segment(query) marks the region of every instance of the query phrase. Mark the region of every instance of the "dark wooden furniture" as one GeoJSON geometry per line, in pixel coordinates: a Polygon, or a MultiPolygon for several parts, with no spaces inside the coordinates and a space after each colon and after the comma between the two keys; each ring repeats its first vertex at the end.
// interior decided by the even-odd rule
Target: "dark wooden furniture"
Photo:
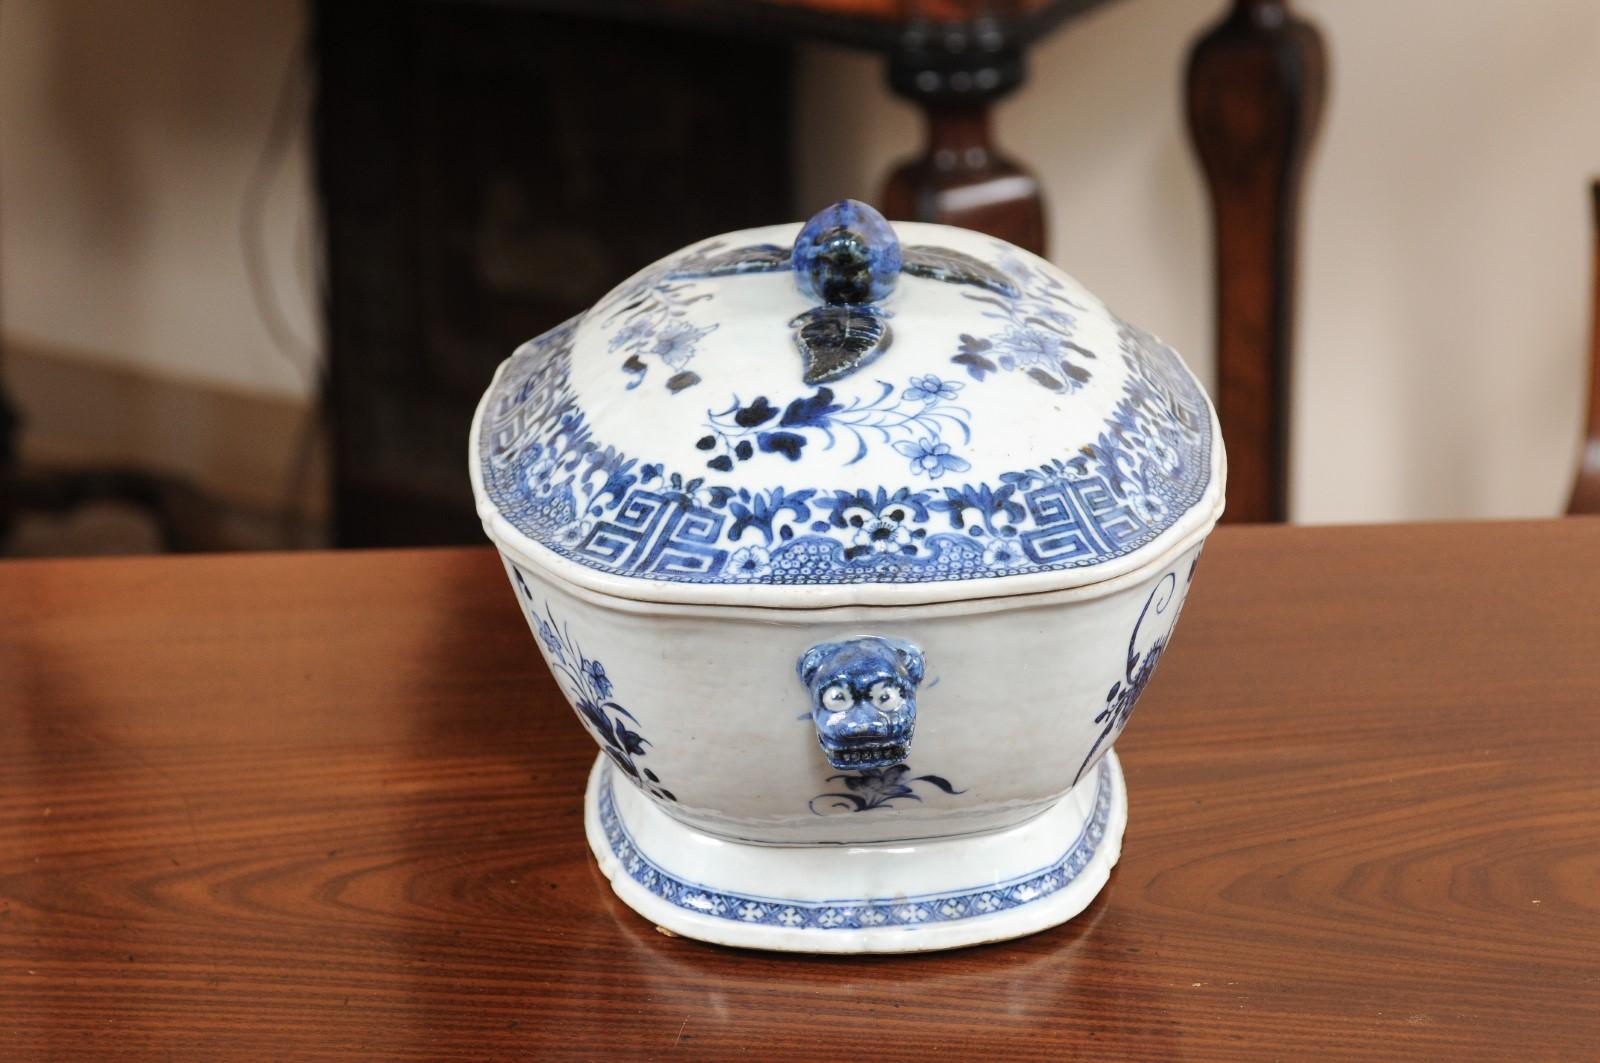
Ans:
{"type": "Polygon", "coordinates": [[[525,5],[419,0],[380,3],[322,0],[315,5],[317,171],[327,244],[329,407],[333,428],[334,541],[349,546],[482,541],[465,473],[465,443],[473,410],[495,367],[521,343],[583,310],[638,268],[708,234],[771,222],[789,216],[789,48],[780,42],[732,44],[723,36],[676,26],[629,23],[585,14],[527,10],[525,5]]]}
{"type": "Polygon", "coordinates": [[[579,795],[594,750],[552,685],[494,556],[487,549],[0,564],[0,1055],[12,1059],[725,1059],[1179,1059],[1566,1060],[1592,1058],[1600,1036],[1600,816],[1599,520],[1352,528],[1223,527],[1209,545],[1181,628],[1119,748],[1129,777],[1131,816],[1122,859],[1103,895],[1073,924],[1016,942],[924,957],[815,959],[735,952],[662,936],[612,898],[583,843],[579,795]]]}
{"type": "MultiPolygon", "coordinates": [[[[583,10],[613,18],[720,30],[739,40],[816,40],[876,52],[886,59],[889,87],[921,110],[928,130],[922,153],[894,167],[878,204],[890,218],[934,221],[964,226],[997,235],[1043,255],[1046,249],[1045,212],[1039,183],[1025,165],[1002,152],[994,142],[989,122],[991,106],[1024,83],[1027,51],[1055,28],[1111,0],[598,0],[583,10]]],[[[528,8],[574,10],[576,0],[508,0],[528,8]]]]}
{"type": "Polygon", "coordinates": [[[1569,514],[1600,514],[1600,179],[1590,185],[1594,247],[1591,268],[1591,319],[1588,367],[1587,415],[1577,475],[1567,510],[1569,514]]]}
{"type": "Polygon", "coordinates": [[[1216,271],[1216,403],[1229,458],[1226,521],[1283,521],[1288,517],[1289,413],[1292,354],[1295,249],[1301,184],[1307,156],[1317,128],[1325,85],[1325,52],[1317,29],[1291,12],[1287,0],[1233,0],[1229,13],[1194,45],[1188,68],[1187,105],[1190,131],[1210,189],[1213,211],[1216,271]]]}

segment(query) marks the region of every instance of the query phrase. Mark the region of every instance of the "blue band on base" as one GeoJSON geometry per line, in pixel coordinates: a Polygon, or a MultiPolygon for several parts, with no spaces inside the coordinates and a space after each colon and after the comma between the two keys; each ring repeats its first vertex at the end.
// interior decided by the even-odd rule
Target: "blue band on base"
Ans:
{"type": "Polygon", "coordinates": [[[955,922],[1019,908],[1054,895],[1072,883],[1090,862],[1104,839],[1113,804],[1113,769],[1109,760],[1103,760],[1098,768],[1093,810],[1079,833],[1058,859],[1045,867],[1005,881],[962,890],[908,896],[808,901],[725,892],[677,878],[664,870],[639,849],[620,819],[614,798],[612,768],[606,764],[599,789],[598,806],[600,824],[620,871],[653,895],[683,910],[730,921],[791,929],[856,930],[955,922]]]}

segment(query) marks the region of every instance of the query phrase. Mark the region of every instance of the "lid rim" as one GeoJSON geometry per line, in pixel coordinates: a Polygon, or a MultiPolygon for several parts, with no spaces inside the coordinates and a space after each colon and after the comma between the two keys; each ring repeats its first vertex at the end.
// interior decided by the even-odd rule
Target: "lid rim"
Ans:
{"type": "Polygon", "coordinates": [[[517,530],[496,512],[481,516],[487,538],[497,550],[524,567],[538,571],[562,588],[639,606],[803,612],[838,609],[892,609],[948,606],[968,602],[1001,603],[1010,599],[1035,599],[1056,593],[1079,592],[1092,597],[1098,589],[1110,594],[1147,573],[1158,571],[1208,538],[1221,516],[1223,505],[1219,496],[1208,519],[1189,528],[1161,550],[1144,557],[1128,554],[1139,562],[1113,572],[1100,565],[1065,571],[1094,573],[1098,578],[1086,580],[1061,580],[1062,570],[1010,577],[895,584],[873,583],[837,584],[685,584],[602,573],[570,561],[517,530]],[[649,587],[677,592],[657,595],[637,593],[649,587]],[[960,588],[967,593],[938,593],[946,589],[960,588]],[[502,534],[496,535],[495,522],[503,525],[502,534]]]}
{"type": "MultiPolygon", "coordinates": [[[[1119,557],[1076,568],[1059,568],[1020,574],[977,578],[896,583],[880,582],[788,584],[672,581],[611,573],[568,559],[514,526],[491,500],[482,483],[480,437],[483,414],[510,359],[500,365],[476,408],[469,435],[469,470],[478,514],[487,538],[500,552],[560,584],[606,598],[647,605],[786,610],[933,606],[969,601],[1023,597],[1123,583],[1143,569],[1155,570],[1209,536],[1225,508],[1226,454],[1220,443],[1212,447],[1208,485],[1200,501],[1152,540],[1119,557]]],[[[1208,397],[1207,406],[1213,440],[1220,440],[1220,426],[1208,397]]]]}

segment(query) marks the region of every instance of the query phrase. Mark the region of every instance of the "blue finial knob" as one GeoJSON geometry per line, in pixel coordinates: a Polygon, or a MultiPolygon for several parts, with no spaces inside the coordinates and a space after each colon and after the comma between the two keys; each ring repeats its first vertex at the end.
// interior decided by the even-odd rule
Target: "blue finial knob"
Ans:
{"type": "Polygon", "coordinates": [[[873,207],[856,200],[842,200],[814,215],[801,230],[792,248],[791,263],[798,285],[808,295],[832,305],[859,305],[878,301],[888,296],[895,286],[902,263],[900,243],[886,219],[873,207]]]}

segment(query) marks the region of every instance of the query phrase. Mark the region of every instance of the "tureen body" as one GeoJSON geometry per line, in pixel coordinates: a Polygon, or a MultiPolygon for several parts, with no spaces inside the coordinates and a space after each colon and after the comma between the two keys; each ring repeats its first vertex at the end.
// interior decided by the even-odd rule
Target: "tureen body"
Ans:
{"type": "Polygon", "coordinates": [[[474,418],[470,462],[479,508],[540,651],[600,751],[585,800],[588,840],[620,897],[667,930],[726,944],[809,951],[912,951],[1015,937],[1071,918],[1099,891],[1117,858],[1127,803],[1112,748],[1169,641],[1222,498],[1223,453],[1210,402],[1172,350],[1123,321],[1050,264],[986,236],[940,226],[885,222],[867,207],[846,202],[807,223],[734,233],[693,246],[626,281],[587,313],[526,345],[502,366],[474,418]]]}

